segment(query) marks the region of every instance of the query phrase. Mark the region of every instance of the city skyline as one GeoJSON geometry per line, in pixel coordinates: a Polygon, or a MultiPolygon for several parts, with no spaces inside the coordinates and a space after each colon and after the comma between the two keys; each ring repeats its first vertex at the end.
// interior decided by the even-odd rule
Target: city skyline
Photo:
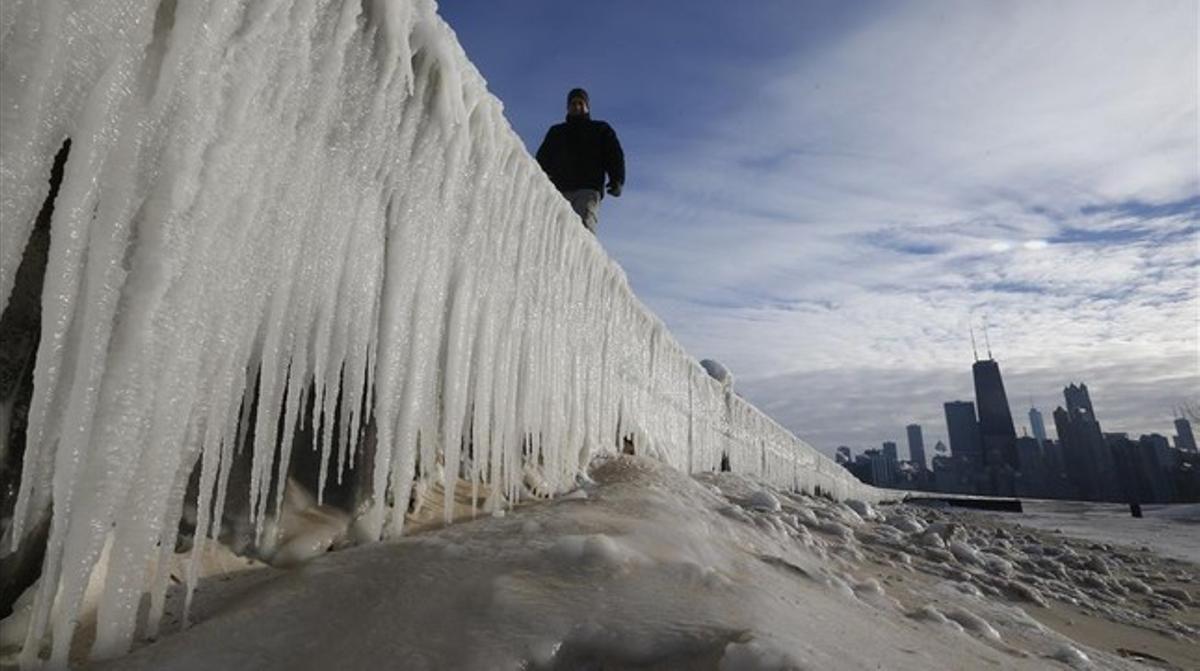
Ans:
{"type": "Polygon", "coordinates": [[[1027,412],[1033,435],[1017,435],[999,361],[994,359],[989,345],[986,359],[975,355],[972,372],[975,393],[972,401],[959,399],[943,402],[945,425],[950,443],[926,468],[921,425],[906,425],[910,459],[899,459],[896,443],[890,441],[854,456],[851,446],[837,447],[837,462],[865,483],[881,487],[934,492],[1024,498],[1052,498],[1129,503],[1135,516],[1140,514],[1137,504],[1200,501],[1200,457],[1189,420],[1185,416],[1174,419],[1175,435],[1150,433],[1133,436],[1128,432],[1105,430],[1086,382],[1071,382],[1062,388],[1062,401],[1051,412],[1057,439],[1048,439],[1041,412],[1033,406],[1027,412]]]}
{"type": "MultiPolygon", "coordinates": [[[[1036,407],[1043,416],[1049,437],[1055,438],[1050,413],[1058,406],[1067,407],[1061,391],[1071,384],[1086,383],[1094,405],[1103,409],[1099,411],[1106,431],[1126,433],[1133,436],[1157,434],[1170,437],[1174,434],[1174,422],[1184,407],[1198,407],[1198,400],[1188,398],[1187,389],[1178,389],[1174,395],[1153,391],[1157,382],[1122,381],[1103,374],[1110,371],[1098,366],[1103,383],[1095,384],[1086,376],[1063,377],[1060,372],[1044,370],[1022,371],[1006,363],[1004,375],[1016,436],[1034,436],[1034,430],[1027,412],[1036,407]],[[1130,402],[1129,394],[1109,395],[1109,387],[1135,388],[1152,397],[1163,397],[1164,406],[1130,402]],[[1040,388],[1031,392],[1030,381],[1036,381],[1040,388]]],[[[928,376],[917,378],[944,386],[904,389],[904,381],[896,378],[895,371],[879,371],[887,386],[901,391],[884,395],[878,407],[886,405],[886,421],[870,406],[863,408],[846,407],[840,417],[840,426],[818,432],[797,432],[798,436],[831,457],[840,445],[847,445],[857,451],[878,447],[889,440],[906,446],[905,427],[913,423],[923,427],[926,459],[932,459],[932,445],[940,441],[949,445],[950,441],[942,406],[945,401],[974,401],[974,389],[970,371],[931,372],[928,376]],[[923,401],[910,403],[911,412],[898,411],[900,397],[918,397],[923,401]],[[865,414],[875,420],[871,427],[855,426],[865,414]]],[[[791,413],[769,400],[759,407],[790,429],[803,422],[804,413],[791,413]]],[[[972,359],[965,359],[965,365],[970,365],[972,359]]]]}
{"type": "MultiPolygon", "coordinates": [[[[1107,433],[1124,433],[1134,437],[1157,434],[1169,438],[1173,447],[1177,431],[1177,418],[1187,419],[1192,425],[1200,424],[1200,417],[1187,417],[1185,408],[1197,408],[1194,402],[1183,400],[1165,411],[1156,428],[1128,427],[1112,422],[1103,402],[1095,402],[1095,388],[1085,379],[1077,378],[1063,382],[1054,394],[1043,395],[1051,400],[1047,403],[1039,406],[1036,396],[1009,394],[1013,399],[1026,401],[1025,404],[1009,402],[1009,408],[1017,437],[1036,437],[1036,432],[1029,414],[1030,409],[1038,411],[1043,419],[1043,429],[1050,440],[1060,440],[1051,418],[1053,410],[1060,406],[1067,410],[1068,404],[1063,392],[1069,387],[1081,385],[1085,387],[1092,407],[1103,408],[1096,412],[1107,433]]],[[[833,445],[813,445],[823,452],[834,455],[838,447],[848,447],[857,455],[868,449],[879,449],[884,443],[893,442],[904,447],[907,453],[909,442],[904,438],[909,426],[917,426],[922,431],[926,460],[934,458],[933,446],[940,442],[949,447],[951,443],[950,431],[946,420],[944,405],[951,402],[966,402],[976,406],[975,393],[971,391],[955,397],[946,397],[933,412],[924,412],[904,421],[891,433],[883,432],[877,442],[840,441],[833,445]]],[[[1006,366],[1004,375],[1006,388],[1011,374],[1006,366]]],[[[973,410],[978,413],[977,405],[973,410]]]]}
{"type": "MultiPolygon", "coordinates": [[[[944,420],[938,425],[931,425],[920,423],[911,423],[902,428],[907,429],[909,425],[918,427],[925,437],[924,454],[927,466],[930,459],[939,454],[934,451],[933,446],[940,442],[949,448],[949,434],[944,420]],[[934,432],[932,428],[940,428],[940,432],[934,432]]],[[[874,445],[867,444],[861,445],[842,443],[827,451],[835,456],[839,447],[849,447],[853,454],[859,454],[869,449],[880,449],[884,443],[894,442],[897,446],[904,445],[904,451],[908,451],[908,442],[902,439],[885,439],[874,445]]],[[[1171,429],[1158,431],[1138,430],[1124,430],[1108,431],[1106,426],[1106,433],[1123,433],[1135,438],[1144,435],[1159,435],[1170,439],[1172,448],[1177,449],[1174,440],[1178,430],[1174,419],[1171,429]]],[[[1017,437],[1037,437],[1029,426],[1017,423],[1017,437]]],[[[1052,423],[1047,429],[1046,438],[1053,441],[1060,440],[1052,423]]],[[[1196,430],[1196,424],[1200,424],[1200,419],[1185,418],[1191,426],[1192,430],[1196,430]]],[[[912,461],[912,455],[909,451],[909,458],[900,461],[912,461]]],[[[1051,413],[1041,413],[1047,416],[1051,413]]],[[[1064,405],[1060,403],[1056,407],[1064,405]]]]}

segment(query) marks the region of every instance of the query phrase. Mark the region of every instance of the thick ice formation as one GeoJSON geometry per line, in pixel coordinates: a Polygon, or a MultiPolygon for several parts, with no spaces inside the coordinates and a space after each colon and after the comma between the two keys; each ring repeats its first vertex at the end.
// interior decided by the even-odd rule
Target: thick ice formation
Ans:
{"type": "Polygon", "coordinates": [[[111,656],[129,647],[143,589],[153,592],[152,622],[161,612],[166,572],[147,568],[171,554],[190,475],[199,466],[198,529],[220,521],[231,461],[245,439],[252,456],[251,515],[259,530],[279,507],[296,427],[310,424],[336,479],[354,464],[368,471],[372,505],[359,522],[369,538],[399,534],[413,482],[441,474],[516,493],[530,465],[555,490],[575,477],[592,452],[614,449],[618,435],[632,435],[637,449],[689,472],[728,466],[775,484],[873,500],[875,493],[710,378],[632,294],[623,276],[539,171],[431,1],[233,0],[139,2],[10,0],[0,6],[0,295],[6,305],[56,151],[71,139],[62,187],[55,201],[34,394],[11,544],[52,504],[53,515],[42,579],[27,640],[29,656],[50,627],[56,664],[66,660],[77,610],[103,547],[111,544],[94,652],[111,656]]]}
{"type": "MultiPolygon", "coordinates": [[[[197,624],[182,633],[175,628],[179,594],[172,592],[162,638],[100,669],[151,670],[388,668],[423,669],[725,669],[764,671],[791,669],[1139,669],[1137,661],[1161,658],[1161,668],[1197,668],[1197,631],[1181,626],[1168,638],[1169,621],[1195,621],[1195,607],[1162,608],[1140,596],[1118,605],[1145,618],[1119,627],[1111,622],[1112,601],[1093,599],[1091,616],[1053,596],[1050,606],[1035,606],[1007,593],[989,593],[998,580],[981,567],[926,559],[890,518],[854,521],[838,502],[777,489],[752,476],[708,472],[691,478],[654,460],[624,456],[597,459],[584,497],[522,505],[503,517],[488,517],[380,544],[326,554],[293,571],[259,570],[205,581],[197,593],[197,624]],[[817,519],[840,519],[854,526],[848,536],[825,532],[817,519]],[[755,505],[765,492],[780,502],[775,510],[755,505]]],[[[896,505],[893,518],[935,523],[952,521],[965,541],[1017,557],[1018,548],[999,545],[1018,538],[1015,528],[960,512],[896,505]]],[[[1046,549],[1069,546],[1094,557],[1079,540],[1045,534],[1028,543],[1046,549]]],[[[1179,562],[1180,574],[1155,584],[1191,586],[1179,562]]],[[[1152,556],[1140,568],[1165,569],[1173,564],[1152,556]]]]}

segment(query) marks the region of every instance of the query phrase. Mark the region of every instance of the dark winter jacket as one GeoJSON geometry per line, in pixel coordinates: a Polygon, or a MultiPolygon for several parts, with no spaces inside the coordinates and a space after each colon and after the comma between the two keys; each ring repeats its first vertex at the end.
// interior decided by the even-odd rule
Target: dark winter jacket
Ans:
{"type": "Polygon", "coordinates": [[[603,193],[606,172],[610,181],[620,185],[624,185],[625,177],[624,155],[614,130],[606,122],[593,120],[587,115],[568,117],[566,122],[551,126],[536,154],[537,161],[558,189],[563,192],[580,189],[594,189],[603,193]]]}

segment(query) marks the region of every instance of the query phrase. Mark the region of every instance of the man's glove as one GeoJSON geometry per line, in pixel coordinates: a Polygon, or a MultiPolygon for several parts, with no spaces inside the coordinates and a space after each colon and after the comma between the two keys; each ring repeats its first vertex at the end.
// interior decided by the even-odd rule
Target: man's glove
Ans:
{"type": "Polygon", "coordinates": [[[619,197],[622,192],[622,184],[618,182],[610,181],[607,187],[607,192],[614,197],[619,197]]]}

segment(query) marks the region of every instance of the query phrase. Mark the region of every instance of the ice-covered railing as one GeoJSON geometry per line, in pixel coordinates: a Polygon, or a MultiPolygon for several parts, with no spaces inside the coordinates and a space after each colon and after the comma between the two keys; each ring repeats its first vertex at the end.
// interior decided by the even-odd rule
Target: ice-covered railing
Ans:
{"type": "Polygon", "coordinates": [[[198,538],[221,518],[231,463],[243,440],[252,454],[250,513],[259,527],[278,505],[297,425],[311,425],[330,480],[351,467],[370,472],[361,524],[371,538],[399,534],[415,478],[461,478],[514,495],[530,467],[554,488],[572,480],[594,452],[617,449],[619,437],[679,468],[697,471],[728,465],[788,486],[875,499],[876,493],[710,378],[631,293],[625,279],[532,160],[431,1],[386,0],[171,0],[155,1],[8,0],[0,6],[0,294],[6,306],[56,152],[69,137],[71,145],[53,215],[32,406],[10,542],[18,543],[38,515],[51,508],[52,523],[25,657],[33,658],[46,631],[52,633],[54,663],[65,663],[82,596],[103,547],[110,546],[94,654],[119,654],[132,642],[142,592],[152,592],[150,631],[162,611],[167,573],[148,568],[172,554],[189,478],[198,467],[198,538]]]}

